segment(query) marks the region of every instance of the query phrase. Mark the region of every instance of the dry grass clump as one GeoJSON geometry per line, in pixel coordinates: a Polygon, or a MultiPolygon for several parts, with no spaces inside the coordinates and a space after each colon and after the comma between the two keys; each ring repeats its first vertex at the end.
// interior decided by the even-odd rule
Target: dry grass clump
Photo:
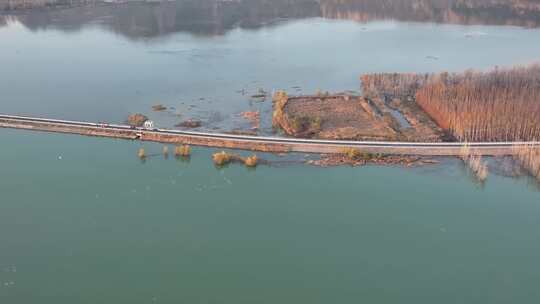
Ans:
{"type": "Polygon", "coordinates": [[[244,159],[244,162],[247,167],[256,167],[258,163],[258,158],[255,154],[244,159]]]}
{"type": "Polygon", "coordinates": [[[168,146],[163,146],[162,152],[165,157],[168,157],[169,153],[169,149],[168,146]]]}
{"type": "Polygon", "coordinates": [[[233,154],[223,151],[212,154],[212,157],[215,165],[219,167],[225,166],[230,163],[241,163],[248,167],[256,167],[260,161],[257,155],[254,154],[250,156],[245,158],[238,154],[233,154]]]}
{"type": "Polygon", "coordinates": [[[259,129],[260,127],[260,112],[258,111],[246,111],[239,114],[243,117],[243,118],[249,121],[252,125],[252,129],[255,130],[259,129]]]}
{"type": "Polygon", "coordinates": [[[146,154],[144,148],[140,148],[138,151],[138,156],[140,159],[144,159],[146,158],[146,154]]]}
{"type": "Polygon", "coordinates": [[[137,114],[133,114],[129,115],[127,121],[128,125],[132,126],[133,127],[140,127],[144,125],[144,124],[148,119],[149,118],[144,115],[139,113],[135,113],[137,114]]]}
{"type": "Polygon", "coordinates": [[[471,171],[478,181],[482,182],[482,183],[486,181],[489,173],[487,162],[483,162],[481,155],[476,155],[472,153],[468,145],[464,145],[460,151],[460,155],[465,164],[469,167],[470,171],[471,171]]]}
{"type": "Polygon", "coordinates": [[[293,116],[290,120],[290,125],[294,133],[300,135],[305,135],[305,136],[318,133],[321,129],[321,121],[320,117],[310,116],[293,116]]]}
{"type": "Polygon", "coordinates": [[[223,166],[230,163],[232,159],[232,156],[228,153],[224,151],[220,151],[222,152],[214,153],[212,157],[215,165],[219,166],[223,166]]]}
{"type": "Polygon", "coordinates": [[[346,148],[341,149],[340,153],[346,156],[348,159],[353,160],[364,160],[366,161],[371,160],[375,158],[379,158],[382,156],[378,156],[368,152],[363,152],[359,149],[350,147],[346,147],[346,148]]]}
{"type": "Polygon", "coordinates": [[[161,104],[157,104],[152,106],[153,111],[154,111],[158,112],[167,110],[167,106],[166,108],[165,106],[161,104]]]}
{"type": "Polygon", "coordinates": [[[178,157],[189,157],[191,154],[191,147],[188,145],[183,145],[175,147],[175,156],[178,157]]]}
{"type": "Polygon", "coordinates": [[[540,148],[531,146],[524,146],[520,147],[514,147],[514,156],[522,165],[526,170],[530,172],[533,177],[540,181],[540,148]]]}
{"type": "Polygon", "coordinates": [[[340,153],[344,155],[348,158],[352,160],[359,159],[361,155],[361,151],[359,149],[348,147],[341,149],[340,153]]]}
{"type": "Polygon", "coordinates": [[[284,108],[288,101],[288,96],[286,92],[281,90],[275,93],[273,97],[273,104],[274,110],[273,112],[272,123],[275,128],[279,127],[282,120],[284,120],[285,115],[284,108]]]}

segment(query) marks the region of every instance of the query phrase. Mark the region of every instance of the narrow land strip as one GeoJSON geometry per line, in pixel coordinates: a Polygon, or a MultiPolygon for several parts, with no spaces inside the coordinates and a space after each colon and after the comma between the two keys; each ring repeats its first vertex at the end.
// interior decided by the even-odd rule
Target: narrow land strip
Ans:
{"type": "Polygon", "coordinates": [[[391,142],[348,141],[334,140],[321,140],[251,136],[183,131],[177,130],[133,128],[127,125],[101,124],[86,122],[59,120],[29,117],[6,115],[0,115],[0,127],[7,128],[63,133],[102,137],[159,142],[163,143],[186,144],[198,146],[250,150],[254,151],[279,153],[290,152],[317,153],[341,153],[344,148],[356,148],[368,153],[380,154],[405,155],[447,156],[459,156],[464,146],[468,146],[472,152],[478,155],[514,155],[515,147],[526,146],[533,146],[540,147],[540,142],[506,142],[480,143],[439,143],[391,142]]]}

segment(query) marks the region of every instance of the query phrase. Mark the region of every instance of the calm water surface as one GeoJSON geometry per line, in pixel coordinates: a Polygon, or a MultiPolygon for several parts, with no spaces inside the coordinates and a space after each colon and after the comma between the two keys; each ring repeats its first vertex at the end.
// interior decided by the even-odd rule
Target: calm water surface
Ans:
{"type": "Polygon", "coordinates": [[[532,182],[492,176],[484,188],[472,183],[458,165],[407,169],[387,167],[341,168],[320,168],[297,165],[278,167],[260,167],[254,170],[233,166],[220,170],[213,167],[209,150],[196,148],[190,162],[162,159],[160,145],[145,144],[148,153],[157,155],[142,163],[135,156],[141,143],[4,130],[0,133],[2,170],[0,217],[0,303],[349,303],[353,302],[434,303],[533,303],[539,298],[540,268],[537,260],[540,253],[540,194],[532,182]]]}
{"type": "Polygon", "coordinates": [[[245,128],[249,126],[238,114],[248,110],[261,110],[263,117],[263,133],[269,133],[271,104],[249,98],[261,89],[270,93],[285,88],[290,94],[313,93],[318,90],[333,91],[360,90],[359,75],[370,72],[461,71],[469,68],[486,69],[498,65],[523,64],[540,59],[540,29],[507,26],[458,25],[391,21],[385,20],[361,23],[350,20],[323,19],[319,17],[273,21],[272,25],[253,28],[220,28],[214,32],[198,34],[196,25],[186,26],[178,18],[189,18],[182,15],[171,21],[163,11],[146,11],[138,7],[114,6],[89,20],[87,16],[99,8],[81,12],[69,9],[52,16],[46,13],[6,17],[6,24],[0,27],[0,67],[0,88],[3,112],[95,121],[123,122],[129,113],[140,112],[147,114],[161,127],[171,127],[183,120],[194,118],[203,120],[205,130],[245,128]],[[151,106],[159,103],[173,108],[169,112],[156,114],[151,112],[151,106]],[[161,33],[157,30],[178,21],[179,30],[161,33]],[[74,20],[87,20],[74,25],[74,20]]]}
{"type": "MultiPolygon", "coordinates": [[[[0,183],[0,303],[365,303],[538,303],[540,279],[540,195],[537,184],[525,178],[515,179],[492,175],[483,188],[472,182],[457,161],[449,160],[442,165],[411,169],[389,167],[319,168],[298,164],[260,167],[253,171],[235,165],[219,170],[211,164],[211,149],[196,149],[189,163],[161,157],[162,145],[0,129],[2,179],[0,183]],[[135,156],[141,144],[152,156],[143,164],[135,156]]],[[[203,120],[205,130],[245,128],[250,127],[237,114],[254,108],[263,111],[263,133],[269,133],[270,102],[250,99],[259,90],[287,89],[292,94],[312,93],[318,89],[332,91],[359,90],[359,74],[371,72],[450,71],[525,63],[539,59],[540,34],[530,14],[517,19],[512,13],[482,18],[457,10],[430,14],[406,10],[407,15],[379,14],[380,7],[341,7],[318,5],[306,0],[299,7],[259,8],[232,1],[217,7],[150,5],[104,6],[13,14],[0,17],[0,112],[97,121],[122,122],[130,112],[144,112],[161,127],[169,127],[189,117],[203,120]],[[172,108],[166,113],[152,113],[150,107],[158,102],[172,108]],[[502,26],[526,22],[529,27],[502,26]]]]}

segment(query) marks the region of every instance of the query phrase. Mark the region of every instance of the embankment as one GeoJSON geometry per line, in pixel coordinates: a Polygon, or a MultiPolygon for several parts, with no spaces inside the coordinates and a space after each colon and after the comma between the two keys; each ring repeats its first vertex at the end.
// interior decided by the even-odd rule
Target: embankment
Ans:
{"type": "MultiPolygon", "coordinates": [[[[150,141],[163,143],[186,144],[201,146],[247,150],[278,153],[291,152],[316,153],[342,153],[344,147],[355,148],[367,153],[380,154],[405,155],[447,156],[459,156],[463,143],[415,143],[393,142],[374,142],[302,139],[251,136],[180,131],[176,130],[156,129],[152,130],[136,129],[123,125],[108,125],[91,123],[4,115],[0,115],[0,127],[38,131],[64,133],[134,140],[150,141]]],[[[471,151],[478,155],[510,155],[514,153],[515,147],[524,146],[540,146],[540,142],[504,142],[500,143],[467,143],[471,151]]]]}

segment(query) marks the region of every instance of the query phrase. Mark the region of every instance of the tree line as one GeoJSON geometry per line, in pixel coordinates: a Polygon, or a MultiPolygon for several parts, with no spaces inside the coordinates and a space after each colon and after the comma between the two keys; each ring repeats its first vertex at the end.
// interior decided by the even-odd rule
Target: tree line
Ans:
{"type": "Polygon", "coordinates": [[[413,74],[375,74],[362,76],[362,81],[364,93],[369,95],[374,93],[381,94],[389,98],[414,98],[420,107],[425,111],[444,129],[449,130],[459,141],[531,141],[540,140],[540,64],[505,69],[497,68],[487,72],[479,72],[470,70],[463,73],[413,74]]]}

